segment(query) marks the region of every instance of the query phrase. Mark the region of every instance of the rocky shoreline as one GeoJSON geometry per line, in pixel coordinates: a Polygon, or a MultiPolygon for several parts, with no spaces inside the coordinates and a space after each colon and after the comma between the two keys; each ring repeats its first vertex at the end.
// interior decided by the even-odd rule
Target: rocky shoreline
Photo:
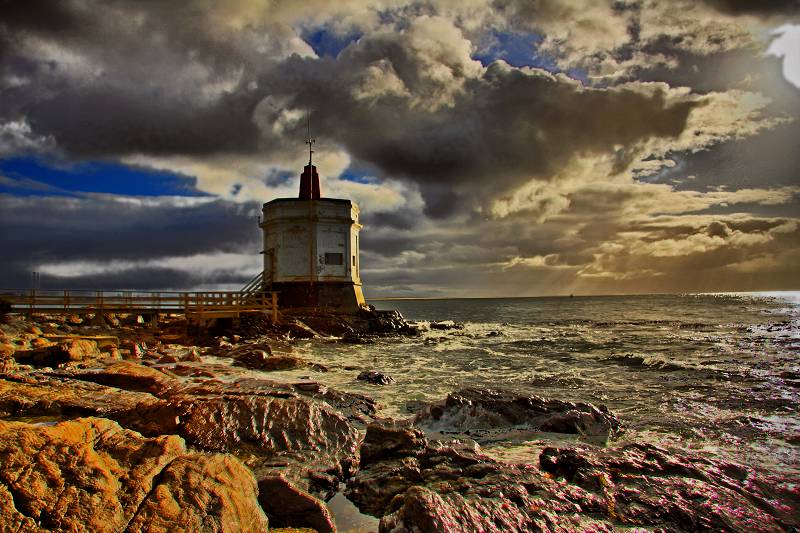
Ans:
{"type": "MultiPolygon", "coordinates": [[[[177,317],[160,317],[160,326],[147,325],[140,317],[100,315],[90,319],[72,315],[40,315],[34,321],[10,314],[0,325],[0,531],[262,531],[290,528],[335,532],[335,518],[324,502],[342,492],[362,512],[378,518],[380,532],[525,531],[792,531],[800,525],[798,487],[778,483],[744,466],[701,458],[643,443],[614,445],[625,424],[604,406],[517,395],[510,391],[479,389],[456,390],[439,402],[420,406],[409,420],[380,419],[374,400],[365,395],[338,391],[324,384],[326,366],[296,355],[294,342],[316,336],[335,337],[342,343],[369,343],[377,335],[419,335],[419,329],[394,312],[366,312],[352,317],[304,313],[275,326],[254,316],[213,331],[193,331],[177,317]],[[584,443],[544,448],[537,464],[509,464],[483,454],[479,446],[512,432],[579,434],[584,443]],[[307,368],[309,379],[287,382],[269,378],[272,370],[307,368]]],[[[377,386],[393,386],[391,377],[369,369],[357,377],[377,386]]],[[[458,328],[457,324],[441,322],[437,329],[458,328]]]]}

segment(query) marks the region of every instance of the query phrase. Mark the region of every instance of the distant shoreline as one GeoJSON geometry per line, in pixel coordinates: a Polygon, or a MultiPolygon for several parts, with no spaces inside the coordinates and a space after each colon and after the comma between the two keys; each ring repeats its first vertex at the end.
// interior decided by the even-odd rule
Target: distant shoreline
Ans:
{"type": "Polygon", "coordinates": [[[717,292],[647,293],[590,294],[549,295],[529,296],[454,296],[397,296],[375,297],[366,297],[366,301],[394,301],[417,300],[486,300],[509,299],[580,298],[627,297],[668,296],[735,296],[739,295],[746,296],[785,297],[789,295],[796,295],[793,300],[800,301],[800,289],[790,290],[766,291],[721,291],[717,292]]]}

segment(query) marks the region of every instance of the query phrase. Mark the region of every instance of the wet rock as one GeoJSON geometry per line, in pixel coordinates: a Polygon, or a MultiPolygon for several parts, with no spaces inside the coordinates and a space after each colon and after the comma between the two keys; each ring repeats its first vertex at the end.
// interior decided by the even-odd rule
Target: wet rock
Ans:
{"type": "Polygon", "coordinates": [[[270,527],[279,527],[310,528],[320,533],[330,533],[336,531],[333,519],[330,512],[323,502],[297,487],[282,476],[267,476],[258,481],[259,492],[258,499],[269,519],[270,527]]]}
{"type": "Polygon", "coordinates": [[[352,471],[358,460],[359,434],[344,415],[325,402],[302,396],[286,385],[282,386],[259,380],[230,383],[207,382],[167,393],[161,401],[146,408],[140,408],[114,416],[124,425],[147,435],[179,434],[193,445],[204,450],[246,454],[249,458],[247,463],[260,476],[275,474],[273,466],[286,467],[290,475],[306,489],[312,486],[312,473],[327,474],[329,482],[334,484],[352,471]]]}
{"type": "Polygon", "coordinates": [[[321,383],[308,381],[291,384],[294,389],[304,395],[317,400],[323,401],[334,407],[343,414],[351,421],[366,424],[372,421],[377,409],[375,400],[368,396],[362,394],[342,392],[331,388],[321,383]]]}
{"type": "Polygon", "coordinates": [[[69,377],[74,379],[93,382],[130,391],[148,392],[158,396],[166,394],[170,390],[180,387],[180,383],[169,373],[165,369],[159,370],[141,365],[130,361],[115,361],[101,368],[51,373],[55,375],[69,377]]]}
{"type": "Polygon", "coordinates": [[[1,352],[0,350],[0,375],[9,374],[15,372],[18,368],[16,360],[12,357],[1,352]]]}
{"type": "Polygon", "coordinates": [[[299,357],[282,355],[259,357],[253,356],[252,352],[245,360],[237,359],[235,363],[238,366],[243,366],[247,368],[265,371],[271,371],[288,370],[312,366],[312,364],[306,360],[299,357]]]}
{"type": "Polygon", "coordinates": [[[444,320],[446,321],[431,322],[428,327],[432,330],[460,330],[464,329],[464,324],[458,323],[451,320],[444,320]]]}
{"type": "Polygon", "coordinates": [[[370,344],[374,342],[372,339],[362,334],[357,333],[353,332],[347,332],[340,337],[340,342],[348,344],[370,344]]]}
{"type": "Polygon", "coordinates": [[[246,368],[255,369],[261,368],[272,354],[271,350],[267,345],[266,350],[262,349],[255,349],[237,350],[227,355],[235,359],[235,364],[246,368]]]}
{"type": "Polygon", "coordinates": [[[178,358],[174,356],[169,354],[165,354],[158,360],[158,364],[173,364],[179,362],[178,358]]]}
{"type": "Polygon", "coordinates": [[[251,472],[235,458],[229,455],[216,454],[212,455],[190,454],[179,457],[173,461],[161,472],[158,486],[148,494],[127,527],[131,531],[210,531],[221,532],[234,531],[251,532],[268,530],[269,522],[256,500],[257,493],[256,482],[251,472]]]}
{"type": "Polygon", "coordinates": [[[188,454],[182,440],[174,435],[148,439],[111,421],[99,418],[85,418],[52,425],[41,425],[0,421],[0,455],[3,463],[0,472],[0,529],[31,531],[51,530],[84,531],[160,530],[251,531],[266,530],[267,521],[256,500],[256,486],[251,474],[234,457],[219,455],[188,454]]]}
{"type": "Polygon", "coordinates": [[[385,385],[390,384],[395,382],[394,378],[384,373],[377,371],[364,371],[359,374],[356,379],[361,381],[365,381],[377,385],[385,385]]]}
{"type": "Polygon", "coordinates": [[[325,314],[307,314],[302,317],[302,322],[314,331],[325,336],[335,336],[340,337],[354,332],[353,328],[347,315],[332,314],[329,313],[325,314]]]}
{"type": "Polygon", "coordinates": [[[362,311],[361,316],[367,319],[369,333],[378,334],[393,334],[416,335],[420,334],[420,329],[409,323],[404,319],[401,313],[395,310],[382,311],[376,310],[370,311],[362,311]]]}
{"type": "Polygon", "coordinates": [[[423,453],[428,445],[423,432],[406,424],[384,422],[371,424],[367,427],[367,431],[360,450],[362,463],[369,464],[391,457],[417,456],[423,453]]]}
{"type": "Polygon", "coordinates": [[[202,358],[200,356],[196,348],[192,348],[185,353],[180,359],[181,362],[202,362],[202,358]]]}
{"type": "Polygon", "coordinates": [[[300,339],[307,339],[319,336],[319,333],[314,330],[300,320],[294,319],[281,324],[281,328],[288,333],[291,338],[300,339]]]}
{"type": "Polygon", "coordinates": [[[242,357],[246,357],[250,352],[262,352],[268,356],[273,354],[272,348],[269,344],[261,342],[256,343],[251,343],[235,346],[226,351],[218,354],[235,359],[238,359],[242,357]]]}
{"type": "Polygon", "coordinates": [[[617,449],[577,448],[545,448],[539,457],[542,470],[579,487],[605,502],[607,513],[614,518],[629,524],[654,525],[660,523],[669,524],[669,530],[783,531],[800,526],[800,496],[790,488],[761,477],[749,467],[669,451],[653,445],[636,443],[617,449]],[[786,502],[776,506],[776,501],[786,502]]]}
{"type": "Polygon", "coordinates": [[[17,347],[14,344],[5,342],[7,343],[0,343],[0,357],[11,357],[17,351],[17,347]]]}
{"type": "Polygon", "coordinates": [[[0,417],[60,417],[95,416],[114,417],[114,413],[127,410],[132,411],[154,404],[159,400],[148,393],[126,391],[97,384],[67,379],[60,379],[39,375],[16,376],[7,376],[0,380],[0,417]]]}
{"type": "Polygon", "coordinates": [[[597,406],[585,403],[546,399],[535,395],[519,396],[509,391],[469,388],[448,395],[445,401],[432,404],[420,412],[415,419],[415,424],[428,431],[452,434],[466,433],[477,440],[494,438],[500,430],[520,430],[524,428],[535,431],[575,434],[589,437],[612,438],[623,431],[623,424],[603,405],[597,406]]]}
{"type": "Polygon", "coordinates": [[[769,481],[740,466],[692,457],[646,445],[633,445],[614,450],[586,446],[543,450],[540,465],[501,463],[463,445],[428,442],[413,428],[384,428],[374,425],[367,427],[360,471],[348,482],[346,494],[362,511],[381,517],[380,531],[470,532],[475,531],[608,531],[639,528],[669,532],[706,530],[780,532],[797,526],[797,499],[787,484],[775,500],[766,495],[774,492],[769,481]],[[789,505],[775,505],[775,501],[793,502],[789,505]]]}
{"type": "Polygon", "coordinates": [[[56,367],[71,362],[81,362],[100,358],[105,356],[99,349],[97,342],[89,339],[74,339],[58,344],[52,344],[32,349],[19,350],[13,355],[20,363],[32,365],[38,367],[56,367]]]}

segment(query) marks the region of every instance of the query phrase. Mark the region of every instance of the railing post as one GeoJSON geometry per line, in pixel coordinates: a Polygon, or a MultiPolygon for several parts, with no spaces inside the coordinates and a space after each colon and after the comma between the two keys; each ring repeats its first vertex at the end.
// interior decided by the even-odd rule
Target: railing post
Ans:
{"type": "Polygon", "coordinates": [[[272,324],[277,324],[278,320],[278,315],[277,292],[271,292],[271,308],[272,306],[271,312],[272,324]]]}

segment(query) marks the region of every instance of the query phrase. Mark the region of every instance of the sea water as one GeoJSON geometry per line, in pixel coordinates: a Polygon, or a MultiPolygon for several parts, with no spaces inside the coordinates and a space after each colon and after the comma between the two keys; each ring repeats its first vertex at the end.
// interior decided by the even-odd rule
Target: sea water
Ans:
{"type": "MultiPolygon", "coordinates": [[[[419,403],[442,400],[449,393],[465,387],[504,388],[518,393],[605,405],[625,423],[626,433],[611,445],[642,441],[743,464],[784,480],[800,479],[800,359],[800,293],[718,294],[369,301],[379,309],[397,309],[409,320],[423,322],[451,320],[464,325],[463,329],[431,330],[418,337],[384,338],[368,344],[348,344],[332,339],[302,341],[297,348],[301,354],[330,368],[328,374],[308,376],[308,371],[281,372],[289,379],[315,378],[341,390],[366,394],[379,401],[381,417],[408,418],[419,403]],[[355,380],[360,370],[380,370],[397,380],[391,385],[378,386],[355,380]]],[[[547,434],[491,444],[483,449],[500,458],[516,461],[537,461],[540,449],[563,437],[547,434]]]]}

